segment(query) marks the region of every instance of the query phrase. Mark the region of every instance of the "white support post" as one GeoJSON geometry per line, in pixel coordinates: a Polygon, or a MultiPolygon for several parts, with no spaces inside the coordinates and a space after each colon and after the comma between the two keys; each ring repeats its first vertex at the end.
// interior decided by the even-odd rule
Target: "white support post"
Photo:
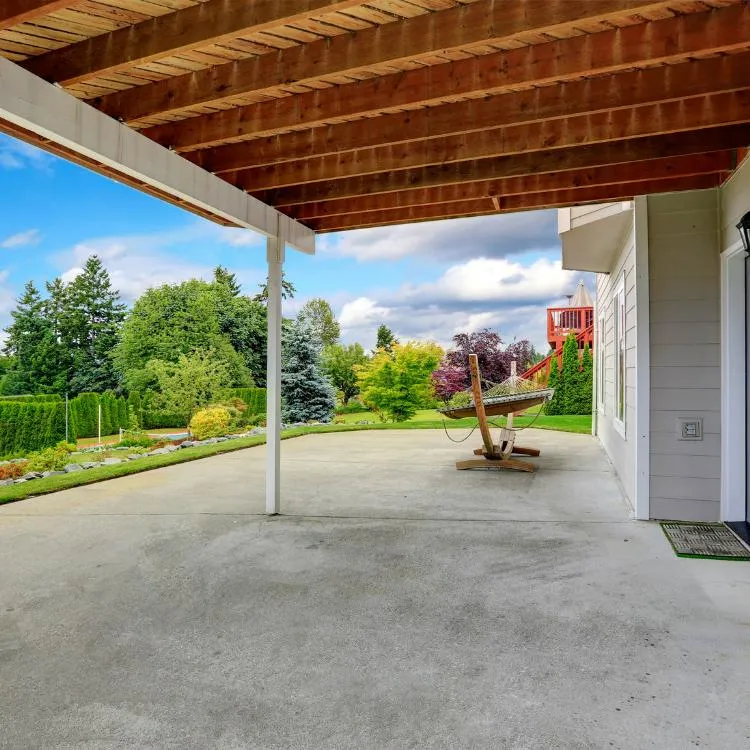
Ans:
{"type": "Polygon", "coordinates": [[[267,317],[268,334],[267,341],[267,418],[266,447],[267,455],[266,478],[266,513],[271,516],[280,513],[280,480],[281,384],[281,368],[282,270],[284,259],[285,237],[281,234],[267,239],[268,284],[267,317]]]}

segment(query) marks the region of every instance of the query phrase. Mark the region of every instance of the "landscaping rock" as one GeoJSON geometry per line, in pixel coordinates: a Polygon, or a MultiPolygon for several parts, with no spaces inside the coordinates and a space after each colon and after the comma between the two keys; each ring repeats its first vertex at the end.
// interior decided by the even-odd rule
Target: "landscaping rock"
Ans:
{"type": "Polygon", "coordinates": [[[107,458],[101,463],[104,465],[113,465],[118,464],[123,462],[123,459],[112,457],[108,458],[107,458]]]}
{"type": "Polygon", "coordinates": [[[143,454],[129,454],[127,457],[128,460],[135,460],[141,458],[143,454]]]}
{"type": "Polygon", "coordinates": [[[18,484],[27,482],[28,480],[22,477],[14,480],[13,479],[14,484],[18,484]]]}
{"type": "Polygon", "coordinates": [[[84,469],[89,469],[94,468],[100,465],[98,462],[83,462],[80,466],[84,469]]]}
{"type": "Polygon", "coordinates": [[[67,472],[63,471],[46,471],[42,473],[42,478],[47,478],[45,477],[52,476],[63,475],[67,472]]]}
{"type": "Polygon", "coordinates": [[[216,443],[223,442],[227,441],[229,438],[225,436],[223,437],[218,437],[214,439],[216,443]]]}
{"type": "Polygon", "coordinates": [[[170,445],[164,446],[164,450],[170,453],[176,451],[180,449],[179,445],[175,445],[171,444],[170,445]]]}
{"type": "Polygon", "coordinates": [[[187,440],[182,442],[179,446],[179,448],[187,448],[192,447],[197,444],[195,441],[191,441],[187,440]]]}
{"type": "Polygon", "coordinates": [[[150,456],[164,455],[170,452],[164,447],[160,448],[158,448],[148,453],[147,455],[150,456]]]}
{"type": "Polygon", "coordinates": [[[22,477],[23,479],[30,480],[42,478],[43,475],[42,472],[37,472],[31,471],[33,472],[29,472],[22,477]]]}
{"type": "Polygon", "coordinates": [[[65,464],[64,469],[65,473],[69,473],[83,470],[83,466],[77,463],[70,463],[66,465],[65,464]]]}
{"type": "Polygon", "coordinates": [[[15,480],[11,479],[7,479],[5,480],[0,480],[0,486],[5,486],[13,484],[15,480]]]}

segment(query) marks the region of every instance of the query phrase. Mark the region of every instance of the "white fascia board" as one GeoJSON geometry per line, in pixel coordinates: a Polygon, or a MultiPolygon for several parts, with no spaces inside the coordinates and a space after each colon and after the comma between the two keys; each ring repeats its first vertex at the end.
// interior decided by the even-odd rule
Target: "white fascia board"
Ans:
{"type": "Polygon", "coordinates": [[[315,235],[314,231],[242,191],[74,97],[62,89],[39,78],[14,63],[0,57],[0,119],[12,124],[108,168],[115,173],[137,180],[188,205],[217,216],[236,226],[254,230],[268,236],[284,236],[288,244],[300,251],[311,254],[315,252],[315,235]]]}

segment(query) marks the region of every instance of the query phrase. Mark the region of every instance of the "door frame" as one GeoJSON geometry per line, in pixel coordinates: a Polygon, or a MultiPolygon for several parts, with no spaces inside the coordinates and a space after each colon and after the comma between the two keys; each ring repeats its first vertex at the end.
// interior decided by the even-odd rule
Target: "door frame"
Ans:
{"type": "Polygon", "coordinates": [[[747,341],[746,337],[748,306],[746,286],[746,256],[741,242],[738,241],[721,254],[721,500],[720,505],[722,522],[744,522],[747,518],[747,392],[748,388],[747,369],[747,341]]]}

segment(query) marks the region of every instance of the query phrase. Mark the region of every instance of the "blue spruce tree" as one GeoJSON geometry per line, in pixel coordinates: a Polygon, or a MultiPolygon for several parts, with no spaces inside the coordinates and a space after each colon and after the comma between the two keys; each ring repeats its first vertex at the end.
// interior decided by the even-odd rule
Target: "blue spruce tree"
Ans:
{"type": "Polygon", "coordinates": [[[304,323],[297,321],[285,330],[282,348],[282,382],[281,386],[282,406],[282,418],[286,423],[314,421],[329,422],[334,412],[336,401],[334,388],[323,373],[319,349],[315,343],[315,338],[304,323]]]}

